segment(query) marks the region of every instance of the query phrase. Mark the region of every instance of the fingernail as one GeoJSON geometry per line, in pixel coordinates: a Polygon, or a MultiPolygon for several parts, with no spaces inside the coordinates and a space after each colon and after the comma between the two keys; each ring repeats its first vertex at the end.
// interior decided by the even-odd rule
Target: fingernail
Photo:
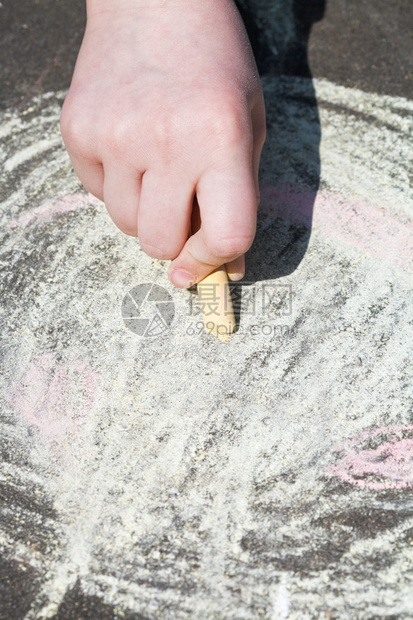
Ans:
{"type": "Polygon", "coordinates": [[[180,288],[189,288],[193,285],[195,281],[195,276],[183,270],[179,269],[173,269],[169,275],[171,282],[176,286],[180,288]]]}
{"type": "Polygon", "coordinates": [[[244,273],[234,273],[228,272],[228,278],[232,281],[239,281],[243,279],[244,275],[244,273]]]}

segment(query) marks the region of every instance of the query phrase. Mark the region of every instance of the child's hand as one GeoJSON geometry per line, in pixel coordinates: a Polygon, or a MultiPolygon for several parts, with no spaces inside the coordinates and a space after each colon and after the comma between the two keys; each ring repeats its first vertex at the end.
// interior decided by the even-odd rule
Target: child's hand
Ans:
{"type": "Polygon", "coordinates": [[[61,123],[63,137],[76,172],[87,189],[104,202],[115,224],[125,233],[138,236],[143,250],[152,257],[172,260],[170,277],[175,286],[186,287],[203,278],[216,267],[226,263],[230,277],[240,279],[244,272],[244,255],[254,239],[258,198],[258,165],[265,134],[265,116],[262,92],[255,64],[244,27],[232,0],[89,0],[87,28],[69,93],[63,108],[61,123]],[[201,229],[188,239],[192,207],[195,193],[200,206],[201,229]]]}

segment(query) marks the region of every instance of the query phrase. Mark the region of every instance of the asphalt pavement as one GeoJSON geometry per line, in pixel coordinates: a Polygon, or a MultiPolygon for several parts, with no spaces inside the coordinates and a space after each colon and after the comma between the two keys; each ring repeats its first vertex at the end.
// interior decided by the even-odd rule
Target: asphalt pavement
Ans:
{"type": "Polygon", "coordinates": [[[413,134],[413,4],[408,0],[238,1],[257,57],[266,99],[268,135],[259,172],[262,198],[255,242],[248,253],[246,279],[232,288],[239,329],[224,343],[203,332],[198,296],[173,288],[166,277],[167,263],[146,257],[136,240],[117,231],[101,202],[85,192],[73,172],[59,133],[59,116],[83,34],[85,11],[81,0],[2,0],[0,7],[0,325],[0,619],[9,620],[52,618],[59,620],[226,619],[413,618],[413,308],[413,194],[412,190],[413,134]]]}

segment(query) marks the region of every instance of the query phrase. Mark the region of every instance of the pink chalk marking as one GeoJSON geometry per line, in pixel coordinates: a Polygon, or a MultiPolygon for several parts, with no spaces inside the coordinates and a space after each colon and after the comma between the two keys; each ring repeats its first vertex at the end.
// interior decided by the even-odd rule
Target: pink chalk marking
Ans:
{"type": "Polygon", "coordinates": [[[314,192],[302,187],[286,186],[264,187],[261,196],[261,203],[264,211],[293,223],[314,228],[329,237],[353,245],[368,254],[396,265],[405,270],[413,272],[413,222],[359,198],[344,196],[321,190],[315,197],[314,192]]]}
{"type": "Polygon", "coordinates": [[[34,83],[34,85],[35,87],[40,85],[50,72],[53,66],[54,65],[51,65],[44,69],[43,71],[38,78],[34,83]]]}
{"type": "Polygon", "coordinates": [[[58,216],[70,212],[101,204],[99,200],[90,194],[76,193],[78,194],[69,194],[59,198],[54,201],[46,201],[39,206],[31,210],[21,214],[19,217],[8,224],[7,229],[12,229],[18,227],[23,227],[36,222],[49,218],[58,216]]]}
{"type": "Polygon", "coordinates": [[[404,490],[413,488],[413,425],[406,426],[393,426],[370,429],[344,442],[335,448],[336,452],[341,452],[343,456],[339,462],[326,468],[327,472],[336,476],[345,482],[364,488],[375,490],[397,489],[404,490]]]}
{"type": "MultiPolygon", "coordinates": [[[[356,247],[368,254],[396,265],[407,271],[413,272],[413,222],[359,198],[348,197],[321,190],[317,195],[305,187],[284,185],[276,187],[268,186],[263,188],[261,196],[261,207],[263,211],[296,224],[314,228],[329,237],[356,247]]],[[[101,204],[92,194],[68,194],[54,201],[48,201],[32,210],[22,214],[7,225],[8,229],[25,226],[51,217],[101,204]]]]}
{"type": "Polygon", "coordinates": [[[42,438],[49,442],[73,435],[82,419],[89,413],[94,401],[94,397],[98,383],[98,375],[89,369],[84,362],[71,358],[58,362],[53,354],[48,353],[32,359],[28,364],[21,379],[12,387],[10,401],[15,410],[24,416],[29,425],[34,427],[39,431],[42,438]]]}

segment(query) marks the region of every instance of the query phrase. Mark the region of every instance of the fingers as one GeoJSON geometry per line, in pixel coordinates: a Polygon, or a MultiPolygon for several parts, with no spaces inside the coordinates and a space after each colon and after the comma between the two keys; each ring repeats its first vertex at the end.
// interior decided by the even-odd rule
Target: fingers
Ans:
{"type": "Polygon", "coordinates": [[[258,169],[266,132],[265,109],[264,102],[261,96],[251,113],[252,133],[252,152],[249,156],[244,144],[243,152],[232,158],[232,168],[210,171],[202,177],[196,189],[200,212],[201,226],[198,232],[187,241],[180,254],[170,266],[169,277],[174,285],[183,288],[201,280],[217,267],[225,263],[229,278],[234,281],[241,280],[245,272],[245,259],[244,254],[249,248],[255,236],[257,207],[259,203],[258,169]]]}
{"type": "Polygon", "coordinates": [[[84,186],[88,191],[99,199],[103,201],[103,191],[104,173],[102,164],[100,162],[90,161],[86,159],[77,157],[72,154],[70,158],[75,172],[84,186]]]}
{"type": "Polygon", "coordinates": [[[105,204],[110,216],[115,224],[122,232],[135,237],[138,235],[138,211],[142,174],[132,168],[127,168],[121,164],[113,164],[104,167],[104,180],[103,195],[105,204]]]}
{"type": "Polygon", "coordinates": [[[63,105],[60,122],[62,137],[69,154],[71,162],[76,173],[80,180],[87,190],[99,199],[103,201],[103,188],[104,172],[101,160],[91,146],[90,141],[84,140],[87,133],[87,126],[85,127],[84,115],[80,116],[75,113],[73,107],[73,102],[69,94],[63,105]]]}
{"type": "Polygon", "coordinates": [[[169,172],[162,173],[158,170],[148,170],[143,176],[138,218],[139,239],[141,247],[149,256],[161,259],[175,259],[181,251],[188,236],[190,219],[194,193],[194,183],[189,180],[187,175],[181,173],[173,174],[169,172]]]}
{"type": "Polygon", "coordinates": [[[256,183],[251,161],[242,163],[235,160],[231,169],[212,170],[204,174],[197,186],[197,197],[200,209],[201,229],[188,239],[179,255],[170,265],[169,276],[174,285],[185,288],[202,279],[217,267],[228,263],[231,271],[238,280],[243,276],[244,267],[241,257],[249,248],[255,235],[257,206],[256,183]]]}
{"type": "Polygon", "coordinates": [[[243,133],[236,133],[236,143],[230,139],[226,159],[219,149],[214,151],[219,162],[214,162],[214,168],[206,166],[197,183],[190,169],[168,170],[163,172],[156,168],[147,169],[144,173],[136,167],[111,159],[107,164],[74,154],[71,158],[74,168],[87,190],[105,202],[108,211],[115,224],[126,234],[139,237],[142,249],[149,255],[156,258],[173,260],[170,271],[170,279],[177,287],[187,287],[200,280],[217,267],[225,263],[230,279],[238,280],[243,277],[245,269],[244,254],[250,246],[255,234],[258,187],[258,169],[262,147],[265,139],[265,113],[262,101],[257,103],[250,115],[250,130],[245,119],[243,133]],[[201,217],[201,226],[198,232],[188,239],[192,206],[195,192],[199,201],[201,217]]]}
{"type": "Polygon", "coordinates": [[[134,236],[138,236],[141,247],[145,253],[154,258],[173,260],[181,251],[188,236],[190,218],[194,192],[194,183],[190,183],[185,175],[177,176],[168,172],[162,173],[158,170],[148,170],[142,176],[132,169],[126,171],[125,166],[112,166],[105,168],[104,181],[104,200],[108,211],[113,221],[124,233],[134,236]]]}

